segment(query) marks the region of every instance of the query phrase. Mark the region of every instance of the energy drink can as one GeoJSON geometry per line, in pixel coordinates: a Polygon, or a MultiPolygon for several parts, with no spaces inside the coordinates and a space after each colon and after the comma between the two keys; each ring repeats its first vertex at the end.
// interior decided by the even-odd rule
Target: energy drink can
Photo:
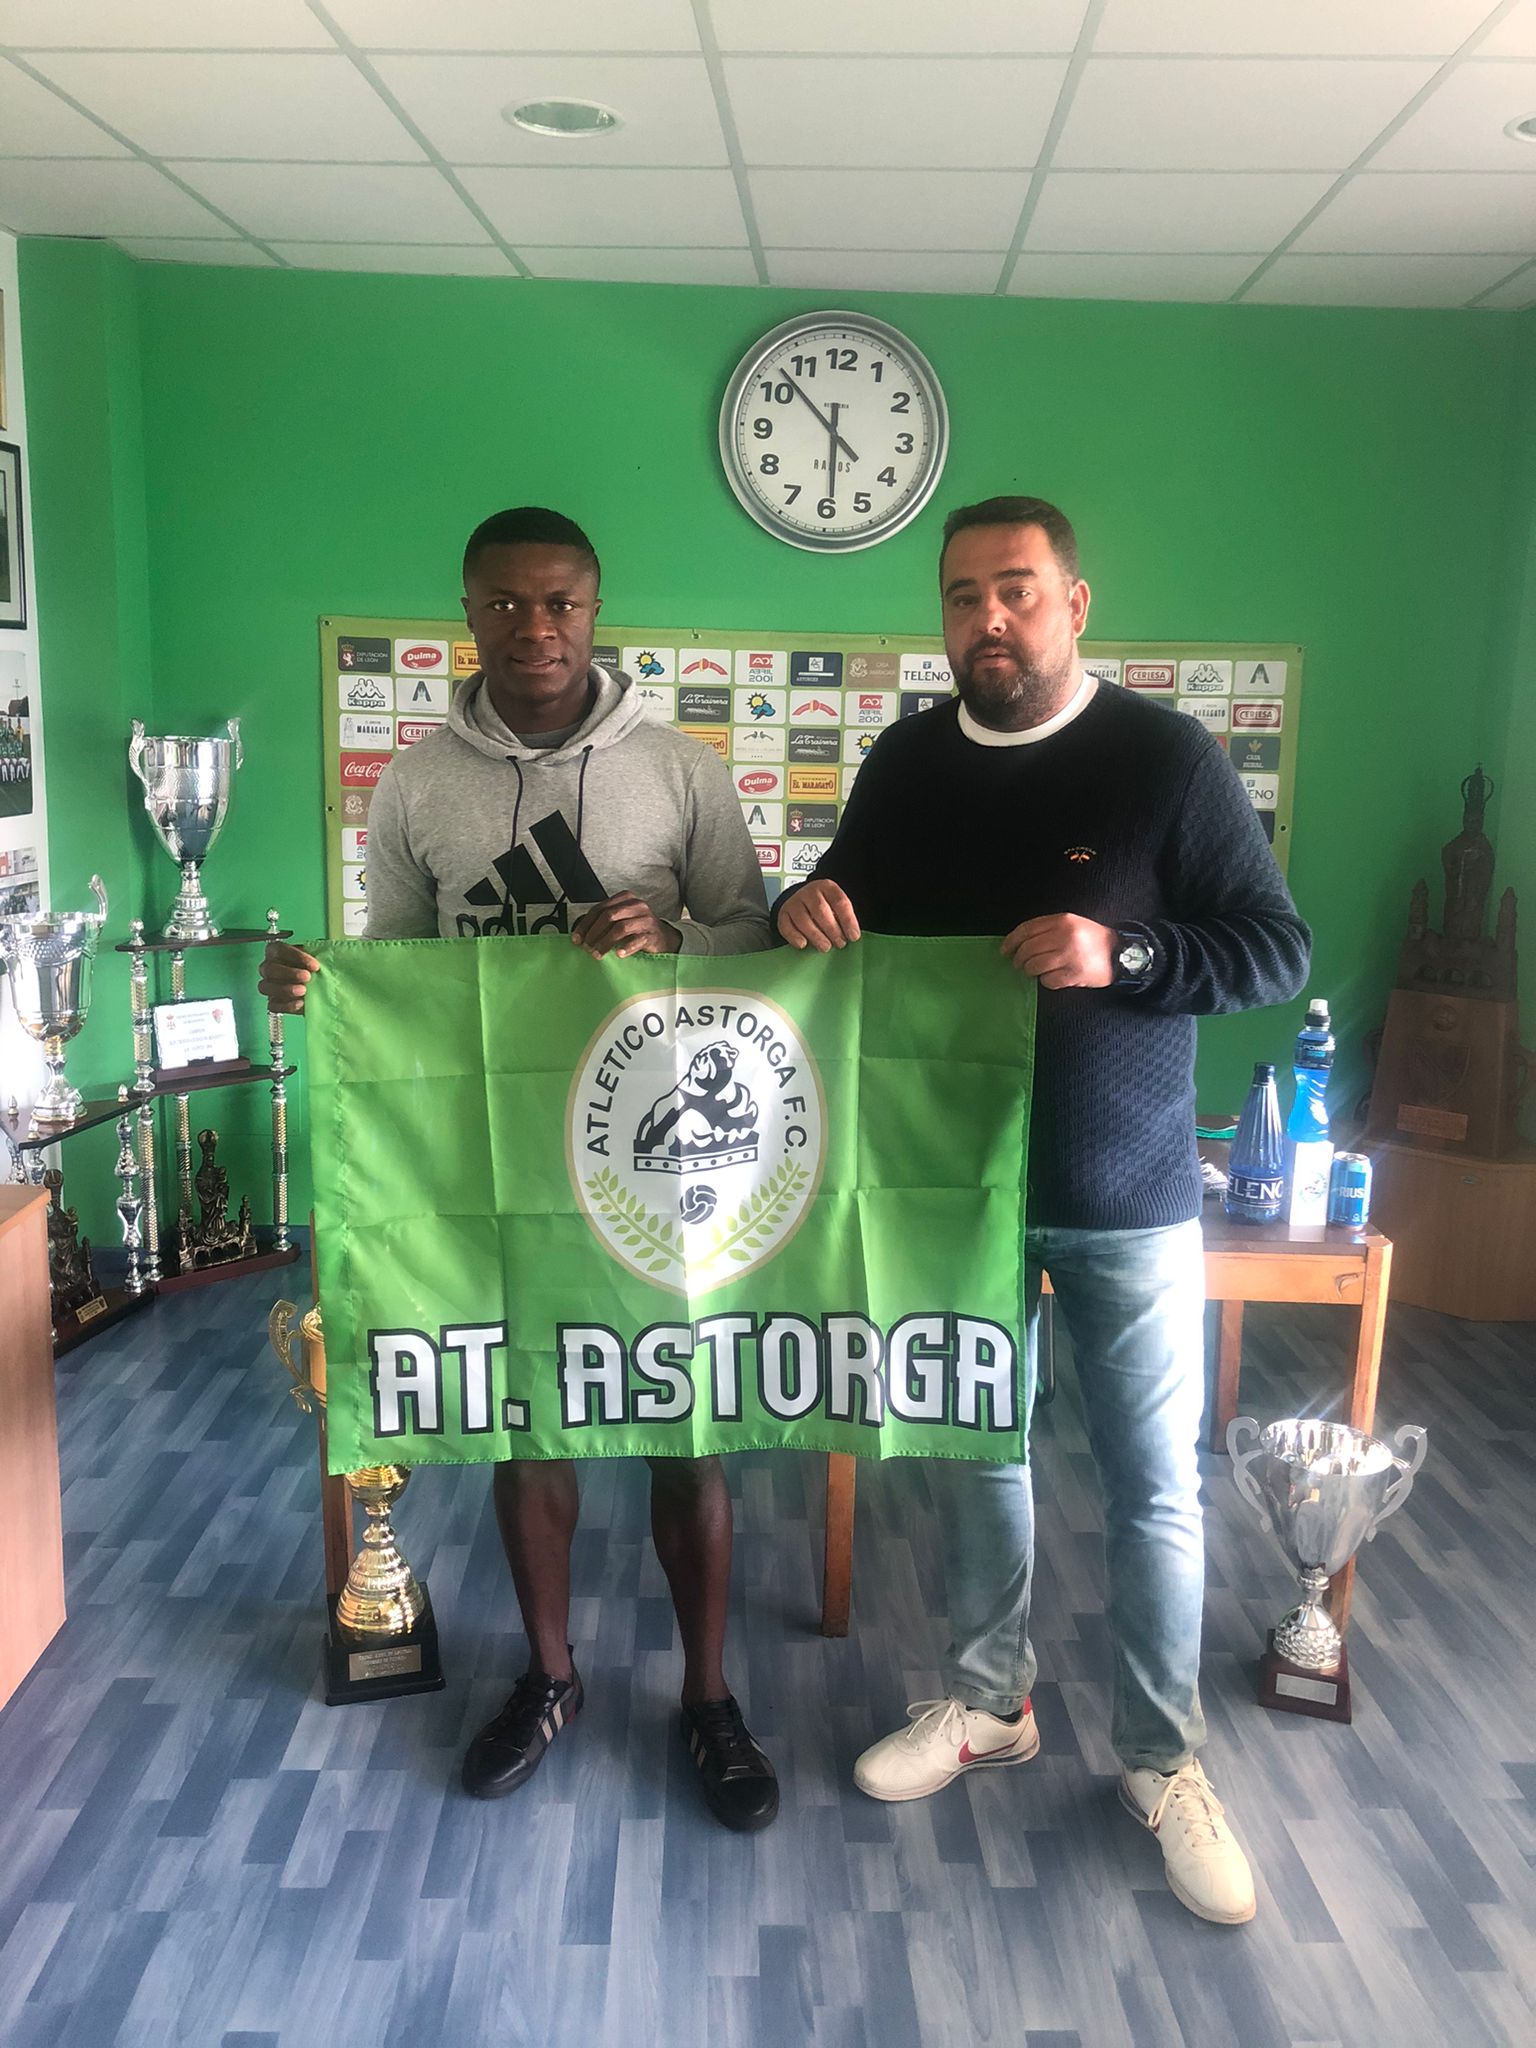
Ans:
{"type": "Polygon", "coordinates": [[[1373,1169],[1369,1158],[1359,1153],[1340,1152],[1335,1155],[1330,1176],[1328,1222],[1356,1228],[1362,1227],[1368,1222],[1373,1169]]]}

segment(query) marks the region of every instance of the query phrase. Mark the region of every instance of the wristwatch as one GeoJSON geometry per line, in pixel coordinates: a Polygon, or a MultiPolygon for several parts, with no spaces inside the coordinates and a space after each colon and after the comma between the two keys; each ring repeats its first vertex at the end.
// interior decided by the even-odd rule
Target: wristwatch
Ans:
{"type": "Polygon", "coordinates": [[[1149,937],[1138,928],[1117,928],[1115,935],[1113,986],[1137,984],[1144,980],[1154,964],[1155,952],[1149,937]]]}

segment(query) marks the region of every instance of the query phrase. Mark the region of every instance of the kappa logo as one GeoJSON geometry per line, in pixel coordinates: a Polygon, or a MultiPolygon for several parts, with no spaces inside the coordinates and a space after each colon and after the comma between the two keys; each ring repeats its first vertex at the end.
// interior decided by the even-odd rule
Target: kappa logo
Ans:
{"type": "Polygon", "coordinates": [[[1092,861],[1096,856],[1096,849],[1082,845],[1070,846],[1065,850],[1067,859],[1076,864],[1085,864],[1092,861]]]}
{"type": "Polygon", "coordinates": [[[465,901],[489,913],[482,918],[469,911],[457,914],[458,936],[462,937],[568,932],[581,910],[606,900],[609,893],[592,868],[564,817],[557,809],[530,827],[524,837],[496,860],[489,875],[465,891],[465,901]]]}
{"type": "Polygon", "coordinates": [[[825,1107],[819,1074],[792,1018],[766,999],[725,988],[634,997],[611,1014],[592,1039],[572,1079],[566,1114],[572,1186],[589,1225],[608,1253],[642,1279],[680,1294],[708,1290],[744,1277],[783,1249],[807,1214],[819,1184],[825,1148],[825,1107]]]}
{"type": "Polygon", "coordinates": [[[362,676],[350,680],[342,678],[342,706],[345,710],[360,712],[376,712],[392,707],[392,696],[372,677],[362,676]]]}

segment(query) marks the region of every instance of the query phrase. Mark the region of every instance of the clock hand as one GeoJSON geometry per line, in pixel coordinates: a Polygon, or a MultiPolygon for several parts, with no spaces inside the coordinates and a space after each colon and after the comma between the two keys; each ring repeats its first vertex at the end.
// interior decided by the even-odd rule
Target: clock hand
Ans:
{"type": "MultiPolygon", "coordinates": [[[[786,375],[782,379],[791,383],[792,388],[813,413],[819,422],[830,430],[832,425],[826,416],[798,383],[786,375]]],[[[846,440],[839,436],[838,443],[850,460],[856,462],[858,457],[846,440]]]]}
{"type": "Polygon", "coordinates": [[[839,443],[836,424],[839,405],[835,402],[830,402],[831,418],[829,424],[830,435],[828,465],[829,469],[829,477],[827,491],[828,501],[835,503],[837,480],[837,454],[839,443]]]}

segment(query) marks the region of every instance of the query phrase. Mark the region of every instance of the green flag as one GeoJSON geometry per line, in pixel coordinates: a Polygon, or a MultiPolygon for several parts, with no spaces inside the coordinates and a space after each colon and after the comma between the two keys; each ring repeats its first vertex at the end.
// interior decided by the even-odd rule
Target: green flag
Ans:
{"type": "Polygon", "coordinates": [[[318,1258],[329,1375],[331,1469],[569,1456],[688,1455],[761,1446],[1016,1461],[1022,1454],[1022,1241],[1035,991],[987,939],[868,939],[827,957],[790,952],[602,961],[546,939],[325,943],[307,1003],[318,1258]]]}

